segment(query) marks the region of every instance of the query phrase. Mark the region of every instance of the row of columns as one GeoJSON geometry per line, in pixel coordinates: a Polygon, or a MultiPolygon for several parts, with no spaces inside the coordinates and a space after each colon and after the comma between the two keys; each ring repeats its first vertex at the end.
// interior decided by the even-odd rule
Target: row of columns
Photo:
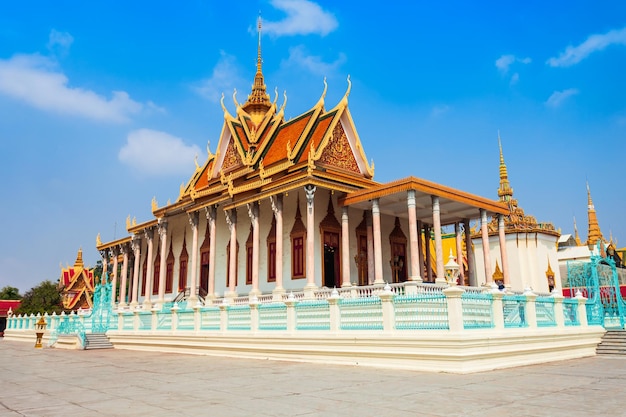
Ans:
{"type": "MultiPolygon", "coordinates": [[[[420,266],[427,265],[427,279],[431,281],[430,227],[417,219],[415,190],[407,190],[407,206],[409,223],[410,281],[422,281],[420,266]],[[423,228],[426,246],[423,251],[420,234],[423,228]]],[[[371,210],[372,216],[371,239],[372,245],[368,245],[368,260],[373,256],[374,285],[384,283],[383,273],[381,217],[379,199],[373,199],[371,210]]],[[[307,280],[305,291],[315,290],[314,233],[314,204],[315,186],[305,186],[307,208],[306,271],[307,280]]],[[[284,293],[282,268],[283,260],[283,195],[269,197],[276,224],[276,260],[276,284],[273,292],[277,295],[284,293]]],[[[250,295],[260,295],[259,284],[259,206],[257,201],[247,206],[253,232],[252,275],[252,288],[250,295]]],[[[432,225],[434,234],[437,283],[445,282],[441,229],[440,206],[439,197],[432,195],[432,225]]],[[[189,280],[190,293],[189,302],[197,302],[198,277],[198,241],[199,211],[188,213],[192,234],[191,270],[189,280]]],[[[216,206],[205,207],[210,242],[209,257],[208,296],[213,297],[215,290],[216,206]]],[[[341,217],[342,239],[341,244],[342,286],[351,286],[348,207],[343,207],[341,217]]],[[[161,240],[160,263],[157,303],[163,303],[165,292],[167,241],[167,219],[159,219],[156,229],[161,240]]],[[[141,240],[141,236],[137,233],[129,243],[135,258],[130,298],[130,306],[138,305],[138,292],[141,240]]],[[[488,284],[492,281],[486,210],[480,208],[481,232],[483,243],[484,266],[488,284]]],[[[237,245],[232,243],[229,247],[229,270],[226,297],[236,297],[237,245]]],[[[501,257],[505,286],[510,284],[503,218],[500,214],[498,223],[501,257]]],[[[126,296],[129,249],[127,245],[120,245],[119,250],[123,255],[123,261],[119,302],[124,305],[126,296]]],[[[469,230],[469,218],[464,221],[470,285],[477,285],[473,276],[474,261],[469,230]]],[[[237,242],[237,209],[224,211],[230,234],[230,242],[237,242]]],[[[144,304],[151,306],[153,262],[147,262],[144,304]]],[[[147,243],[147,256],[150,261],[153,257],[153,243],[155,226],[144,229],[143,235],[147,243]]],[[[462,254],[461,227],[457,221],[455,228],[457,254],[462,254]]],[[[114,271],[118,270],[118,247],[110,250],[114,258],[114,271]]],[[[113,286],[117,284],[116,272],[112,278],[113,286]]],[[[465,272],[461,268],[462,280],[465,272]]]]}

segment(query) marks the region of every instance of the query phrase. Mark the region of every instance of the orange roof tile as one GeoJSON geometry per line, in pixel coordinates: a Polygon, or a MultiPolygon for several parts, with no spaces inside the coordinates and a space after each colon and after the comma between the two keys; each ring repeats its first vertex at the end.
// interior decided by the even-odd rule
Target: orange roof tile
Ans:
{"type": "Polygon", "coordinates": [[[289,122],[280,127],[268,149],[263,159],[265,167],[274,163],[282,161],[287,159],[287,144],[289,141],[293,150],[312,116],[313,112],[311,111],[300,118],[289,122]]]}
{"type": "Polygon", "coordinates": [[[306,161],[308,157],[310,150],[311,142],[316,150],[317,150],[326,133],[335,113],[327,115],[324,115],[323,118],[319,118],[315,126],[313,132],[309,136],[309,141],[305,144],[302,152],[298,162],[306,161]]]}

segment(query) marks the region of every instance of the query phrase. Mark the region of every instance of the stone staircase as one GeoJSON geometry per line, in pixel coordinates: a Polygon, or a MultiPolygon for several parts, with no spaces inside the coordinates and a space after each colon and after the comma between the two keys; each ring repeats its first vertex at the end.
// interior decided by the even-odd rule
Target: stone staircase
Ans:
{"type": "Polygon", "coordinates": [[[596,353],[599,354],[626,355],[626,330],[608,330],[603,337],[601,343],[597,346],[596,353]]]}
{"type": "Polygon", "coordinates": [[[105,333],[85,333],[85,350],[98,349],[104,349],[115,348],[110,342],[108,338],[105,333]]]}

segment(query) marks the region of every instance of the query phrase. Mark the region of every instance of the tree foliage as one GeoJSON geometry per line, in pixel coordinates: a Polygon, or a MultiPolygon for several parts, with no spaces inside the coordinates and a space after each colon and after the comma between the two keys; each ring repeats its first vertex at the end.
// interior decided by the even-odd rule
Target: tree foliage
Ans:
{"type": "Polygon", "coordinates": [[[62,311],[60,291],[57,285],[48,280],[46,280],[26,292],[23,297],[20,306],[16,312],[18,314],[35,314],[40,313],[42,314],[46,312],[50,314],[54,312],[58,314],[62,311]]]}
{"type": "Polygon", "coordinates": [[[1,289],[0,290],[0,300],[18,300],[22,298],[22,297],[19,293],[19,289],[15,287],[10,286],[6,286],[1,289]]]}

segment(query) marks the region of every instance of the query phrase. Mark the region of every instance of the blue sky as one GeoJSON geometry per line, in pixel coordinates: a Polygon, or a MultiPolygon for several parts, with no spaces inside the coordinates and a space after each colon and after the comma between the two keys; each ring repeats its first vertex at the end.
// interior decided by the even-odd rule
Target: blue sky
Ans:
{"type": "Polygon", "coordinates": [[[45,279],[55,280],[60,276],[59,262],[72,264],[77,250],[82,246],[86,263],[93,265],[99,257],[94,244],[98,232],[104,241],[125,236],[125,218],[130,214],[142,222],[151,218],[150,201],[155,195],[160,205],[177,198],[179,187],[194,171],[194,155],[205,161],[207,141],[214,152],[224,117],[218,100],[223,91],[231,113],[233,88],[237,88],[239,102],[244,101],[254,77],[257,42],[255,24],[260,9],[263,19],[263,68],[268,90],[287,91],[286,118],[295,117],[317,103],[326,76],[328,82],[327,107],[333,107],[346,91],[348,73],[353,83],[349,105],[367,155],[375,164],[375,179],[384,182],[413,175],[491,198],[497,199],[499,155],[497,137],[499,129],[514,195],[528,214],[553,223],[565,233],[572,233],[574,215],[583,240],[587,233],[587,199],[585,181],[589,182],[602,232],[626,247],[625,203],[623,165],[626,148],[626,3],[622,1],[568,2],[386,2],[385,6],[365,7],[362,2],[287,0],[233,2],[199,1],[185,2],[60,1],[0,2],[0,173],[2,180],[0,215],[0,286],[13,285],[24,291],[45,279]]]}

